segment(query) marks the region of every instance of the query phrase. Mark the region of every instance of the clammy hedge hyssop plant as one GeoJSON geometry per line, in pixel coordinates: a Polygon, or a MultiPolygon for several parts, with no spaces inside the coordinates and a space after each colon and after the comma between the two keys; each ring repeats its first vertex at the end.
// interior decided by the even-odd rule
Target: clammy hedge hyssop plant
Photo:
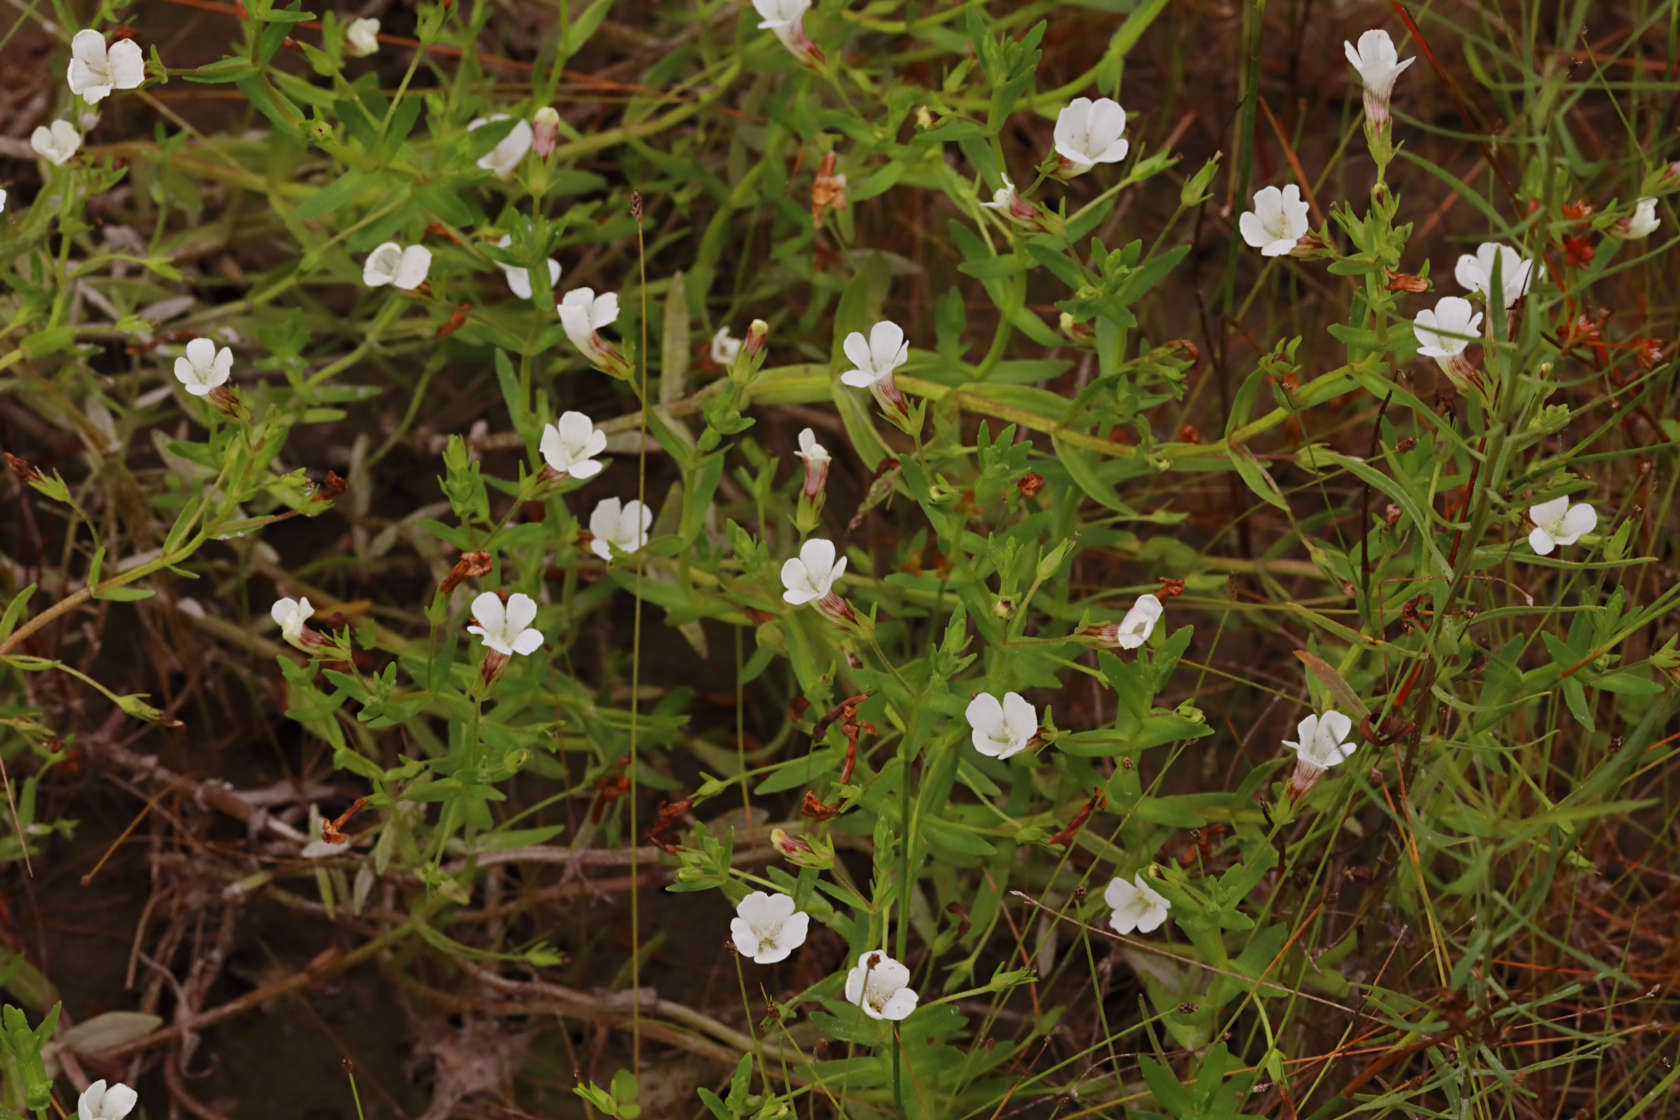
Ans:
{"type": "MultiPolygon", "coordinates": [[[[1620,1033],[1578,1016],[1649,988],[1648,974],[1574,938],[1571,891],[1599,890],[1611,815],[1657,835],[1674,826],[1647,784],[1675,755],[1673,304],[1599,312],[1672,245],[1679,172],[1634,113],[1612,159],[1588,160],[1565,112],[1592,84],[1532,61],[1491,28],[1354,26],[1290,137],[1261,93],[1266,11],[1241,5],[1241,96],[1190,130],[1179,91],[1131,76],[1131,58],[1177,18],[1164,4],[879,5],[773,0],[629,8],[606,1],[548,7],[533,51],[490,54],[505,7],[458,0],[370,18],[243,0],[214,56],[185,65],[148,36],[144,5],[54,10],[50,116],[30,139],[39,185],[0,196],[0,366],[19,425],[9,461],[33,528],[5,547],[6,861],[49,861],[77,826],[55,789],[70,744],[205,734],[171,698],[129,691],[137,619],[196,631],[254,679],[276,658],[290,741],[353,802],[299,806],[264,861],[214,882],[351,931],[346,959],[438,1013],[503,1014],[526,1038],[498,1090],[521,1115],[910,1116],[1503,1115],[1529,1074],[1577,1063],[1588,1082],[1620,1033]],[[1487,148],[1416,36],[1454,36],[1519,135],[1487,148]],[[701,1055],[712,1079],[668,1101],[658,1054],[701,1055]],[[1451,199],[1477,234],[1448,253],[1434,228],[1451,199]],[[180,115],[186,88],[227,114],[213,131],[180,115]],[[566,1021],[601,1024],[594,1059],[577,1058],[566,1021]],[[585,936],[559,915],[591,906],[615,922],[585,936]],[[1064,16],[1101,36],[1075,49],[1051,31],[1064,16]],[[85,693],[72,710],[40,689],[55,675],[85,693]]],[[[56,1030],[8,1018],[4,1107],[47,1115],[56,1030]]],[[[77,1085],[82,1119],[125,1116],[138,1097],[116,1081],[77,1085]]],[[[90,1059],[152,1045],[150,1021],[90,1059]]]]}

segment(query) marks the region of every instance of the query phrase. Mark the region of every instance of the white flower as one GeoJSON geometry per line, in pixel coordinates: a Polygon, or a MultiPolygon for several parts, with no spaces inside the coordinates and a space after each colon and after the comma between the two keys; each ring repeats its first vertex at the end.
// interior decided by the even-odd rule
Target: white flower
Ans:
{"type": "Polygon", "coordinates": [[[306,621],[313,615],[314,611],[306,596],[296,599],[285,597],[277,600],[271,607],[271,617],[281,629],[283,639],[290,643],[296,643],[301,640],[306,621]]]}
{"type": "MultiPolygon", "coordinates": [[[[498,263],[504,273],[508,286],[514,295],[522,299],[533,299],[533,288],[527,268],[498,263]]],[[[557,259],[550,257],[546,261],[550,280],[550,288],[555,287],[562,272],[562,268],[557,259]]],[[[508,248],[512,242],[510,236],[504,235],[495,243],[498,248],[508,248]]]]}
{"type": "Polygon", "coordinates": [[[70,159],[80,147],[81,139],[74,126],[64,119],[52,121],[50,126],[37,126],[31,134],[30,143],[35,152],[57,165],[62,165],[70,159]]]}
{"type": "Polygon", "coordinates": [[[796,454],[808,464],[815,463],[828,463],[831,459],[830,453],[816,440],[813,429],[808,427],[801,430],[797,437],[800,450],[796,454]]]}
{"type": "MultiPolygon", "coordinates": [[[[500,178],[506,178],[532,147],[534,140],[534,132],[531,123],[521,118],[507,134],[488,152],[477,160],[477,167],[490,171],[500,178]]],[[[507,114],[494,114],[487,118],[478,118],[469,123],[469,132],[487,124],[509,119],[507,114]]]]}
{"type": "Polygon", "coordinates": [[[1482,313],[1475,311],[1469,301],[1461,297],[1449,296],[1441,298],[1434,309],[1420,311],[1414,321],[1414,333],[1419,345],[1419,354],[1439,359],[1455,357],[1463,352],[1473,338],[1479,337],[1482,313]]]}
{"type": "Polygon", "coordinates": [[[975,695],[967,707],[965,715],[971,729],[972,743],[977,751],[990,757],[1006,759],[1026,748],[1039,731],[1039,720],[1034,707],[1017,692],[1005,692],[1002,702],[988,692],[975,695]]]}
{"type": "Polygon", "coordinates": [[[606,449],[607,438],[605,433],[595,428],[587,415],[576,411],[565,411],[556,424],[545,424],[539,447],[548,468],[581,480],[591,478],[604,468],[594,457],[606,449]]]}
{"type": "Polygon", "coordinates": [[[1002,186],[995,190],[991,202],[981,202],[980,206],[1007,211],[1011,208],[1017,197],[1014,185],[1008,176],[1004,175],[1002,179],[1002,186]]]}
{"type": "Polygon", "coordinates": [[[1510,308],[1528,291],[1535,262],[1523,259],[1517,250],[1507,245],[1491,242],[1480,243],[1475,255],[1461,255],[1456,262],[1454,276],[1458,284],[1467,291],[1480,292],[1491,304],[1494,267],[1497,259],[1504,306],[1510,308]]]}
{"type": "Polygon", "coordinates": [[[1615,235],[1624,239],[1644,239],[1659,228],[1660,220],[1656,213],[1657,199],[1653,197],[1642,197],[1636,201],[1634,214],[1617,221],[1612,228],[1615,235]]]}
{"type": "Polygon", "coordinates": [[[1111,99],[1102,98],[1094,102],[1087,97],[1073,99],[1058,115],[1053,132],[1054,149],[1061,158],[1060,171],[1064,176],[1078,175],[1090,170],[1097,164],[1123,160],[1129,151],[1129,141],[1122,138],[1126,123],[1126,113],[1120,105],[1111,99]]]}
{"type": "Polygon", "coordinates": [[[758,964],[772,964],[786,958],[806,940],[809,924],[809,915],[795,909],[795,901],[786,894],[770,894],[760,891],[754,891],[745,896],[737,906],[737,915],[731,922],[732,940],[738,951],[758,964]]]}
{"type": "Polygon", "coordinates": [[[1253,198],[1253,210],[1242,214],[1239,219],[1239,232],[1247,244],[1261,250],[1263,257],[1287,255],[1309,231],[1309,205],[1301,196],[1299,185],[1290,184],[1282,189],[1270,186],[1257,191],[1253,198]]]}
{"type": "Polygon", "coordinates": [[[480,635],[486,648],[505,656],[513,654],[528,655],[541,646],[544,639],[540,631],[530,627],[537,614],[537,604],[529,595],[517,592],[510,595],[505,604],[495,592],[486,591],[477,596],[471,604],[471,612],[477,624],[468,627],[468,633],[480,635]]]}
{"type": "Polygon", "coordinates": [[[1415,59],[1398,60],[1397,51],[1388,32],[1380,29],[1371,29],[1361,34],[1357,48],[1344,40],[1344,50],[1348,61],[1358,72],[1364,88],[1364,105],[1367,118],[1371,124],[1379,127],[1389,119],[1389,104],[1392,88],[1397,78],[1415,59]]]}
{"type": "Polygon", "coordinates": [[[798,433],[799,450],[795,453],[804,462],[805,480],[802,492],[806,499],[816,499],[823,491],[831,459],[830,453],[817,441],[813,429],[806,427],[798,433]]]}
{"type": "Polygon", "coordinates": [[[832,541],[813,537],[803,544],[797,557],[789,558],[781,568],[781,578],[784,585],[783,600],[796,606],[823,600],[832,594],[833,585],[845,571],[847,560],[844,556],[836,557],[837,551],[832,541]]]}
{"type": "Polygon", "coordinates": [[[762,18],[757,27],[771,30],[786,44],[792,28],[801,24],[802,18],[811,5],[810,0],[753,0],[753,6],[762,18]]]}
{"type": "Polygon", "coordinates": [[[1121,648],[1134,649],[1143,645],[1164,613],[1164,609],[1158,597],[1152,593],[1139,596],[1118,627],[1115,641],[1121,648]]]}
{"type": "Polygon", "coordinates": [[[611,545],[626,553],[633,553],[646,544],[653,517],[652,511],[637,499],[622,504],[617,497],[600,501],[590,516],[589,529],[593,537],[590,549],[603,560],[610,562],[613,556],[611,545]]]}
{"type": "Polygon", "coordinates": [[[1002,178],[1002,186],[993,192],[992,201],[979,203],[982,207],[1000,210],[1012,221],[1027,228],[1040,229],[1042,225],[1036,205],[1018,195],[1013,182],[1005,174],[1002,178]]]}
{"type": "Polygon", "coordinates": [[[715,333],[710,342],[710,356],[712,361],[718,365],[727,367],[733,364],[740,351],[742,342],[731,334],[728,327],[724,325],[715,333]]]}
{"type": "Polygon", "coordinates": [[[6,189],[0,188],[0,213],[4,212],[7,196],[6,189]]]}
{"type": "Polygon", "coordinates": [[[189,394],[202,397],[228,381],[233,359],[231,349],[225,346],[218,349],[209,338],[194,338],[186,344],[184,356],[174,361],[174,374],[189,394]]]}
{"type": "Polygon", "coordinates": [[[380,47],[377,38],[380,28],[380,20],[376,18],[357,18],[349,24],[346,33],[346,53],[355,57],[366,57],[375,54],[380,47]]]}
{"type": "Polygon", "coordinates": [[[1441,298],[1434,309],[1420,311],[1414,321],[1414,333],[1419,345],[1419,355],[1433,358],[1460,392],[1481,387],[1480,375],[1464,353],[1471,339],[1478,336],[1483,313],[1474,311],[1469,301],[1461,297],[1449,296],[1441,298]]]}
{"type": "Polygon", "coordinates": [[[1104,900],[1113,911],[1109,918],[1110,925],[1120,934],[1149,933],[1160,927],[1166,920],[1169,908],[1168,900],[1149,886],[1142,873],[1137,873],[1130,882],[1118,877],[1113,878],[1105,889],[1104,900]]]}
{"type": "Polygon", "coordinates": [[[843,352],[855,367],[841,374],[842,383],[852,387],[873,389],[876,385],[890,381],[896,368],[908,362],[909,347],[901,327],[888,319],[874,323],[867,337],[861,332],[851,332],[843,342],[843,352]]]}
{"type": "Polygon", "coordinates": [[[566,292],[557,306],[557,311],[565,333],[580,352],[594,364],[603,365],[610,361],[613,355],[612,347],[596,332],[615,321],[619,311],[618,293],[604,293],[598,296],[591,288],[583,287],[566,292]]]}
{"type": "Polygon", "coordinates": [[[1529,515],[1536,526],[1529,535],[1528,540],[1534,552],[1540,555],[1550,554],[1556,546],[1573,544],[1583,535],[1592,531],[1596,527],[1597,517],[1596,510],[1588,503],[1570,504],[1567,497],[1561,496],[1530,508],[1529,515]]]}
{"type": "Polygon", "coordinates": [[[753,0],[754,7],[762,18],[757,27],[772,31],[789,51],[803,62],[808,64],[823,57],[802,27],[802,18],[811,5],[809,0],[753,0]]]}
{"type": "Polygon", "coordinates": [[[414,290],[425,281],[431,261],[431,252],[423,246],[412,245],[405,248],[394,242],[385,242],[375,248],[364,263],[363,280],[368,287],[391,285],[401,290],[414,290]]]}
{"type": "Polygon", "coordinates": [[[910,972],[906,966],[879,951],[866,951],[858,957],[858,962],[848,974],[845,984],[845,999],[861,1008],[868,1017],[879,1020],[899,1021],[904,1019],[916,1009],[919,998],[915,990],[909,987],[910,972]]]}
{"type": "Polygon", "coordinates": [[[104,37],[95,29],[83,29],[72,38],[72,58],[67,73],[68,84],[72,93],[80,95],[90,104],[97,103],[116,89],[134,89],[144,80],[144,59],[139,46],[130,40],[120,40],[107,48],[104,37]]]}
{"type": "Polygon", "coordinates": [[[1335,765],[1349,757],[1357,747],[1356,743],[1347,740],[1352,728],[1351,718],[1337,710],[1328,710],[1323,716],[1311,715],[1302,718],[1297,726],[1298,741],[1284,740],[1283,745],[1295,750],[1300,758],[1321,768],[1335,765]]]}
{"type": "Polygon", "coordinates": [[[1292,798],[1298,798],[1312,787],[1324,769],[1344,761],[1354,753],[1358,744],[1347,739],[1353,727],[1350,717],[1336,710],[1328,710],[1323,716],[1311,715],[1302,718],[1297,727],[1298,740],[1283,740],[1283,745],[1297,752],[1297,763],[1289,787],[1292,798]]]}
{"type": "Polygon", "coordinates": [[[103,1078],[89,1085],[78,1100],[78,1120],[123,1120],[137,1103],[138,1096],[135,1090],[120,1082],[108,1087],[103,1078]]]}

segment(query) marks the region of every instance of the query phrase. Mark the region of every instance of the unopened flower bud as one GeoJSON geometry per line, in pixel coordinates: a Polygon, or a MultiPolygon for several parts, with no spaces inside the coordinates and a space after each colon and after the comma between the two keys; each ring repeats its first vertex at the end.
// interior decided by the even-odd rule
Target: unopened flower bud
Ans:
{"type": "Polygon", "coordinates": [[[560,117],[552,106],[545,106],[538,108],[533,118],[533,149],[537,156],[545,158],[553,151],[558,141],[560,117]]]}
{"type": "Polygon", "coordinates": [[[1071,313],[1064,311],[1060,313],[1059,326],[1063,334],[1077,344],[1088,345],[1094,338],[1094,332],[1091,327],[1076,320],[1071,313]]]}
{"type": "Polygon", "coordinates": [[[1197,206],[1208,198],[1208,189],[1219,165],[1220,153],[1211,158],[1181,187],[1181,205],[1187,208],[1197,206]]]}
{"type": "Polygon", "coordinates": [[[754,319],[749,326],[744,345],[745,351],[748,356],[755,356],[763,350],[766,342],[768,331],[768,324],[763,319],[754,319]]]}
{"type": "Polygon", "coordinates": [[[816,837],[809,840],[791,835],[780,827],[772,830],[771,839],[772,845],[786,858],[798,866],[825,869],[833,865],[834,855],[832,843],[816,837]]]}

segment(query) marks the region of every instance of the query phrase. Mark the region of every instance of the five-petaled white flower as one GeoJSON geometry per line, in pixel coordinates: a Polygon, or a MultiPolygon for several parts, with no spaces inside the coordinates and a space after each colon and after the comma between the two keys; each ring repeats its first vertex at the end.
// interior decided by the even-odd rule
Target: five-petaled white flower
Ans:
{"type": "Polygon", "coordinates": [[[1549,555],[1557,546],[1573,544],[1583,535],[1596,528],[1597,516],[1595,508],[1587,503],[1570,504],[1566,495],[1533,506],[1528,512],[1535,525],[1528,538],[1532,550],[1539,555],[1549,555]]]}
{"type": "Polygon", "coordinates": [[[1298,740],[1283,740],[1283,744],[1297,753],[1296,767],[1289,786],[1292,797],[1298,797],[1310,789],[1324,769],[1336,765],[1353,754],[1359,744],[1348,739],[1352,729],[1352,721],[1349,716],[1332,709],[1321,715],[1308,715],[1300,720],[1297,727],[1298,740]]]}
{"type": "Polygon", "coordinates": [[[283,639],[294,644],[301,641],[307,620],[313,615],[314,611],[307,597],[294,598],[286,597],[277,600],[271,607],[271,616],[281,630],[283,639]]]}
{"type": "Polygon", "coordinates": [[[873,324],[867,337],[862,332],[852,331],[843,342],[843,352],[855,367],[841,374],[842,383],[852,387],[869,388],[881,381],[892,377],[895,370],[908,361],[909,347],[901,327],[893,321],[885,320],[873,324]]]}
{"type": "MultiPolygon", "coordinates": [[[[490,171],[501,179],[507,177],[534,145],[534,131],[532,125],[524,119],[519,119],[508,133],[488,152],[477,160],[477,167],[490,171]]],[[[468,125],[470,132],[490,123],[508,120],[508,114],[493,114],[488,117],[477,118],[468,125]]]]}
{"type": "Polygon", "coordinates": [[[1419,355],[1436,359],[1438,365],[1460,391],[1468,391],[1471,387],[1480,385],[1479,374],[1464,352],[1471,340],[1478,337],[1483,314],[1474,310],[1469,301],[1460,296],[1442,297],[1434,309],[1420,310],[1414,321],[1414,334],[1419,344],[1419,355]]]}
{"type": "Polygon", "coordinates": [[[565,411],[556,424],[546,424],[540,442],[539,449],[549,469],[582,480],[592,477],[602,470],[603,466],[595,457],[605,450],[607,438],[605,433],[595,428],[587,415],[577,411],[565,411]]]}
{"type": "Polygon", "coordinates": [[[646,544],[653,517],[652,511],[637,499],[622,504],[615,496],[599,502],[590,516],[589,528],[592,538],[590,549],[605,562],[613,559],[612,545],[624,553],[634,553],[646,544]]]}
{"type": "Polygon", "coordinates": [[[78,1099],[78,1120],[123,1120],[135,1106],[139,1097],[135,1090],[121,1082],[108,1086],[104,1078],[91,1083],[78,1099]]]}
{"type": "Polygon", "coordinates": [[[66,75],[71,93],[80,95],[90,104],[97,103],[116,89],[136,89],[144,80],[144,59],[139,46],[130,40],[120,40],[108,47],[104,38],[96,29],[83,29],[72,38],[72,58],[66,75]]]}
{"type": "Polygon", "coordinates": [[[1260,249],[1264,257],[1280,256],[1290,253],[1309,230],[1309,204],[1303,199],[1298,184],[1289,184],[1283,188],[1268,186],[1256,192],[1253,198],[1254,210],[1243,213],[1239,219],[1239,231],[1247,245],[1260,249]]]}
{"type": "Polygon", "coordinates": [[[1480,244],[1475,254],[1462,254],[1456,262],[1454,276],[1458,284],[1467,291],[1480,292],[1491,304],[1496,260],[1500,276],[1499,280],[1505,308],[1512,307],[1527,291],[1532,277],[1534,262],[1523,258],[1515,248],[1500,243],[1486,242],[1480,244]]]}
{"type": "Polygon", "coordinates": [[[907,967],[880,951],[870,950],[860,955],[856,964],[848,973],[845,984],[845,999],[861,1008],[868,1017],[879,1020],[901,1021],[915,1010],[919,999],[917,992],[909,987],[910,973],[907,967]]]}
{"type": "Polygon", "coordinates": [[[728,367],[733,364],[740,351],[742,344],[741,340],[734,337],[727,326],[719,328],[710,341],[709,354],[711,360],[719,366],[728,367]]]}
{"type": "Polygon", "coordinates": [[[1059,157],[1058,173],[1065,178],[1089,172],[1096,164],[1123,161],[1129,150],[1129,141],[1123,138],[1127,114],[1118,103],[1106,97],[1097,100],[1081,97],[1072,100],[1058,115],[1053,132],[1054,148],[1059,157]]]}
{"type": "Polygon", "coordinates": [[[390,285],[402,290],[415,290],[425,281],[431,261],[432,253],[422,245],[411,245],[405,248],[395,242],[385,242],[376,247],[365,260],[362,279],[369,288],[390,285]]]}
{"type": "Polygon", "coordinates": [[[1619,238],[1637,240],[1646,238],[1660,227],[1660,220],[1656,213],[1657,199],[1653,197],[1641,197],[1636,201],[1634,213],[1617,221],[1612,227],[1612,232],[1619,238]]]}
{"type": "Polygon", "coordinates": [[[185,354],[174,361],[174,374],[189,394],[200,397],[205,396],[228,381],[233,359],[231,348],[224,346],[218,349],[212,340],[200,337],[190,340],[185,347],[185,354]]]}
{"type": "Polygon", "coordinates": [[[804,15],[811,5],[810,0],[753,0],[754,7],[761,18],[758,28],[771,30],[789,51],[803,63],[808,64],[821,59],[821,54],[803,28],[802,21],[804,15]]]}
{"type": "Polygon", "coordinates": [[[1105,887],[1104,900],[1112,910],[1109,920],[1111,927],[1121,934],[1148,933],[1160,927],[1168,917],[1169,901],[1146,883],[1145,877],[1140,871],[1129,881],[1117,876],[1105,887]]]}
{"type": "Polygon", "coordinates": [[[366,57],[375,54],[379,48],[378,35],[381,26],[380,19],[365,17],[355,19],[349,23],[346,33],[346,53],[354,57],[366,57]]]}
{"type": "Polygon", "coordinates": [[[795,606],[816,602],[820,605],[822,601],[833,595],[832,586],[844,573],[847,563],[846,557],[837,555],[836,547],[830,540],[812,537],[803,544],[798,555],[785,561],[781,571],[784,601],[795,606]]]}
{"type": "Polygon", "coordinates": [[[970,728],[973,747],[982,754],[999,759],[1006,759],[1028,747],[1039,732],[1039,719],[1034,707],[1017,692],[1005,692],[1001,702],[990,693],[977,693],[966,708],[965,715],[970,728]]]}
{"type": "Polygon", "coordinates": [[[1143,645],[1164,613],[1160,599],[1155,594],[1145,594],[1138,597],[1118,627],[1114,640],[1119,647],[1126,649],[1134,649],[1143,645]]]}
{"type": "MultiPolygon", "coordinates": [[[[527,268],[497,262],[504,273],[510,292],[522,299],[533,299],[533,286],[527,268]]],[[[550,280],[550,288],[555,288],[563,270],[557,259],[550,257],[546,262],[550,280]]],[[[495,243],[498,248],[508,248],[511,244],[511,237],[505,234],[495,243]]]]}
{"type": "Polygon", "coordinates": [[[760,964],[772,964],[786,958],[806,940],[809,924],[809,914],[796,910],[794,899],[787,895],[755,891],[746,895],[737,906],[737,915],[731,922],[732,940],[738,952],[760,964]]]}
{"type": "Polygon", "coordinates": [[[909,346],[901,327],[893,321],[883,319],[872,326],[867,337],[862,332],[852,331],[843,341],[842,350],[855,367],[840,374],[842,383],[851,387],[869,389],[883,407],[896,407],[902,411],[906,409],[902,394],[897,387],[893,372],[908,361],[909,346]]]}
{"type": "Polygon", "coordinates": [[[1448,296],[1442,298],[1433,309],[1425,309],[1419,312],[1414,321],[1414,333],[1419,344],[1419,354],[1439,359],[1453,357],[1463,352],[1471,340],[1479,337],[1482,313],[1476,312],[1468,300],[1461,297],[1448,296]]]}
{"type": "Polygon", "coordinates": [[[528,655],[540,647],[544,639],[543,633],[529,625],[535,620],[538,610],[536,603],[528,594],[517,592],[510,595],[505,604],[497,593],[486,591],[474,598],[470,609],[477,624],[468,626],[468,633],[480,636],[486,648],[504,656],[513,654],[528,655]]]}
{"type": "Polygon", "coordinates": [[[75,127],[68,121],[60,119],[52,122],[50,126],[37,126],[31,134],[30,144],[35,152],[56,165],[62,165],[70,159],[80,147],[81,138],[75,127]]]}
{"type": "Polygon", "coordinates": [[[0,213],[4,212],[7,196],[6,189],[0,188],[0,213]]]}
{"type": "Polygon", "coordinates": [[[1364,90],[1364,106],[1367,119],[1372,125],[1380,127],[1389,120],[1389,103],[1393,85],[1398,77],[1415,59],[1399,60],[1397,51],[1388,32],[1380,29],[1372,29],[1361,34],[1357,45],[1343,41],[1346,58],[1359,74],[1364,90]]]}
{"type": "Polygon", "coordinates": [[[591,288],[583,287],[566,292],[556,307],[563,329],[576,348],[596,366],[607,366],[615,357],[613,349],[598,333],[599,329],[613,323],[619,314],[619,302],[617,293],[596,294],[591,288]]]}

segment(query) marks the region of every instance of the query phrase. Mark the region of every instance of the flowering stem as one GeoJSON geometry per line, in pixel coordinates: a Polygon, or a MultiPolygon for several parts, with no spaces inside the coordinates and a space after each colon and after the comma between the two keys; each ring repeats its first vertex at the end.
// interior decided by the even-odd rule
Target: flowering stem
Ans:
{"type": "Polygon", "coordinates": [[[98,596],[180,562],[192,554],[208,538],[202,528],[193,538],[175,550],[161,555],[102,581],[97,585],[85,586],[44,610],[14,631],[0,646],[0,657],[8,654],[32,634],[60,616],[74,609],[91,598],[98,596]]]}
{"type": "MultiPolygon", "coordinates": [[[[640,642],[642,626],[643,578],[646,564],[637,564],[634,576],[633,629],[628,766],[628,811],[632,852],[630,875],[632,883],[639,882],[636,856],[639,833],[637,823],[637,754],[640,700],[640,642]]],[[[646,482],[647,410],[649,406],[647,387],[647,351],[648,296],[643,221],[643,202],[639,191],[633,191],[631,206],[636,225],[640,299],[640,344],[636,357],[639,380],[638,394],[642,416],[639,444],[637,490],[637,501],[645,510],[646,482]]],[[[631,991],[639,993],[640,952],[639,937],[639,889],[634,889],[630,897],[631,925],[631,991]]],[[[640,998],[632,1004],[632,1073],[640,1081],[640,998]]]]}

